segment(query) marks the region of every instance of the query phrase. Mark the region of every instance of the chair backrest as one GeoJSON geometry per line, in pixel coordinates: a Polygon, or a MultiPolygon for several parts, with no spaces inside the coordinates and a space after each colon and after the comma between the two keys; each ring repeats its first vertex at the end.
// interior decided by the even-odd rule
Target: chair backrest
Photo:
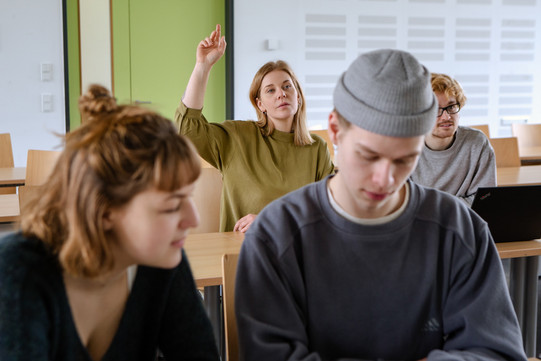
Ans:
{"type": "Polygon", "coordinates": [[[19,198],[21,214],[22,214],[29,199],[35,194],[39,192],[40,187],[47,179],[53,170],[57,160],[61,153],[60,151],[36,150],[30,149],[27,154],[27,162],[26,169],[25,186],[19,187],[19,198]]]}
{"type": "Polygon", "coordinates": [[[504,138],[489,138],[490,142],[494,150],[496,159],[496,165],[498,168],[507,167],[517,167],[521,166],[518,147],[518,142],[516,137],[506,137],[504,138]]]}
{"type": "Polygon", "coordinates": [[[517,137],[519,149],[524,147],[541,146],[541,124],[532,124],[516,123],[512,123],[512,133],[514,137],[517,137]]]}
{"type": "Polygon", "coordinates": [[[235,283],[238,258],[238,254],[224,254],[222,258],[223,296],[224,320],[225,337],[227,361],[239,361],[239,352],[237,328],[235,313],[235,283]]]}
{"type": "MultiPolygon", "coordinates": [[[[10,168],[14,167],[14,162],[11,138],[9,133],[2,133],[0,136],[0,168],[10,168]]],[[[0,194],[16,194],[16,187],[0,187],[0,194]]]]}
{"type": "Polygon", "coordinates": [[[8,133],[2,133],[0,136],[0,168],[7,168],[14,167],[14,163],[12,146],[10,134],[8,133]]]}
{"type": "Polygon", "coordinates": [[[487,138],[490,138],[489,125],[487,124],[483,124],[479,125],[470,125],[469,127],[476,129],[477,129],[483,132],[487,138]]]}
{"type": "Polygon", "coordinates": [[[61,153],[60,151],[38,150],[34,150],[30,149],[27,154],[26,176],[25,185],[29,185],[34,186],[41,185],[45,182],[52,171],[53,170],[57,160],[61,153]]]}
{"type": "Polygon", "coordinates": [[[321,137],[326,141],[329,152],[331,156],[331,159],[333,159],[334,155],[334,146],[329,136],[327,128],[322,130],[312,130],[309,132],[317,135],[321,137]]]}
{"type": "Polygon", "coordinates": [[[215,167],[205,167],[201,169],[201,174],[196,184],[193,197],[196,207],[200,215],[200,224],[189,232],[193,234],[198,233],[218,232],[220,223],[220,203],[222,191],[222,175],[215,167]]]}

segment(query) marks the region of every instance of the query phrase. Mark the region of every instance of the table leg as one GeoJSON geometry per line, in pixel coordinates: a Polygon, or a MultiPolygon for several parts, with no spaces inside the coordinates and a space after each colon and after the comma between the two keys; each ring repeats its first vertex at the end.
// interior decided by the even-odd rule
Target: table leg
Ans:
{"type": "Polygon", "coordinates": [[[536,352],[536,340],[538,297],[538,256],[526,257],[525,291],[524,309],[523,322],[524,323],[523,330],[523,336],[526,355],[529,357],[534,357],[536,352]]]}
{"type": "Polygon", "coordinates": [[[225,353],[225,342],[224,337],[222,305],[221,300],[221,286],[208,286],[204,288],[204,304],[211,323],[219,352],[223,360],[225,353]]]}
{"type": "Polygon", "coordinates": [[[523,320],[524,316],[524,302],[525,286],[524,282],[525,278],[525,258],[512,258],[510,264],[510,293],[513,304],[521,330],[525,329],[523,320]]]}

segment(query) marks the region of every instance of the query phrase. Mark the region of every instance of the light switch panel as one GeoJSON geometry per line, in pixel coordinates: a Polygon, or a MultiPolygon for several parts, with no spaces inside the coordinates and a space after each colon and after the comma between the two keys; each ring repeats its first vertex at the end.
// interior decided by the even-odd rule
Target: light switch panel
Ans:
{"type": "Polygon", "coordinates": [[[41,96],[41,111],[44,112],[52,112],[53,110],[53,95],[50,93],[42,93],[41,96]]]}
{"type": "Polygon", "coordinates": [[[41,80],[44,81],[51,81],[52,79],[53,73],[52,75],[53,69],[53,65],[50,63],[41,63],[41,80]]]}

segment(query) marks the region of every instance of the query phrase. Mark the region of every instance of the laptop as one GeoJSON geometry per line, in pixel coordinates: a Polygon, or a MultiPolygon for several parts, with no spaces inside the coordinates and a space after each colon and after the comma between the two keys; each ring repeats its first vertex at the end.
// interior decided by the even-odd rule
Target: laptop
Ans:
{"type": "Polygon", "coordinates": [[[541,185],[529,185],[525,186],[485,187],[479,187],[471,208],[487,222],[491,233],[495,242],[523,241],[537,239],[541,238],[541,185]]]}

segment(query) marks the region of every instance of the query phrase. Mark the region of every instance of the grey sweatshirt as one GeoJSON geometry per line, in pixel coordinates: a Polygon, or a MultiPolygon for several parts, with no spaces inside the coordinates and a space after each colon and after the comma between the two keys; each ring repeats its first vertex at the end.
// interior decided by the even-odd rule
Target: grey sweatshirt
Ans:
{"type": "Polygon", "coordinates": [[[337,214],[330,205],[326,189],[326,179],[295,191],[273,202],[260,213],[245,237],[239,260],[236,284],[236,312],[242,360],[274,361],[289,360],[416,360],[426,357],[430,360],[525,360],[520,331],[512,306],[499,257],[485,222],[459,200],[445,193],[408,182],[411,192],[405,211],[397,218],[385,224],[368,226],[349,221],[337,214]]]}
{"type": "Polygon", "coordinates": [[[411,179],[418,184],[439,189],[459,197],[471,206],[478,187],[496,186],[496,165],[494,152],[489,141],[481,131],[472,128],[459,126],[456,133],[456,138],[451,147],[445,150],[437,151],[432,150],[425,145],[416,168],[412,174],[411,179]]]}

